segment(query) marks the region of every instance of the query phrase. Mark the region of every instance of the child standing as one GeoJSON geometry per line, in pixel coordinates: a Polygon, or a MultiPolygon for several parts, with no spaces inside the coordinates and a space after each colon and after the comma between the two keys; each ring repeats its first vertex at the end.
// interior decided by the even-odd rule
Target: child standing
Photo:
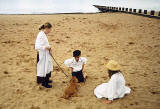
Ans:
{"type": "Polygon", "coordinates": [[[84,67],[87,61],[88,60],[84,57],[81,57],[81,51],[79,50],[75,50],[73,53],[73,58],[65,60],[64,64],[68,67],[71,68],[72,74],[72,76],[75,76],[78,80],[79,83],[82,82],[86,81],[84,80],[86,77],[86,73],[84,76],[83,71],[84,67]]]}
{"type": "Polygon", "coordinates": [[[37,51],[37,83],[39,84],[43,84],[41,85],[47,88],[51,88],[52,86],[47,83],[50,83],[53,81],[49,80],[50,76],[51,78],[51,73],[53,70],[53,66],[52,59],[50,55],[51,51],[51,47],[50,46],[46,35],[51,32],[52,25],[50,23],[46,23],[44,24],[39,28],[40,32],[38,34],[35,44],[35,48],[37,51]]]}

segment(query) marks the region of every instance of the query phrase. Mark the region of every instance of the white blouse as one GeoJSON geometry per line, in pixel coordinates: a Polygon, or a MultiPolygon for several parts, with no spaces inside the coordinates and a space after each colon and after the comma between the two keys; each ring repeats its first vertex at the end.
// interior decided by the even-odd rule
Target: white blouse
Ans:
{"type": "Polygon", "coordinates": [[[124,97],[125,94],[129,94],[131,90],[129,87],[125,86],[125,80],[122,74],[119,72],[120,73],[113,74],[111,77],[111,78],[108,83],[102,83],[102,84],[97,86],[94,91],[95,96],[98,98],[104,98],[102,97],[107,98],[110,100],[117,99],[115,98],[120,98],[124,97]]]}
{"type": "Polygon", "coordinates": [[[75,59],[75,57],[73,57],[73,58],[65,60],[64,64],[68,67],[72,67],[73,68],[73,72],[81,71],[82,69],[83,64],[86,64],[87,60],[85,57],[80,57],[78,63],[75,59]]]}
{"type": "Polygon", "coordinates": [[[52,71],[53,71],[53,66],[52,59],[50,55],[48,50],[45,49],[46,46],[50,46],[46,35],[43,31],[40,31],[37,36],[37,38],[35,44],[35,48],[39,53],[39,62],[37,64],[37,76],[43,77],[47,76],[45,75],[49,73],[52,71]]]}

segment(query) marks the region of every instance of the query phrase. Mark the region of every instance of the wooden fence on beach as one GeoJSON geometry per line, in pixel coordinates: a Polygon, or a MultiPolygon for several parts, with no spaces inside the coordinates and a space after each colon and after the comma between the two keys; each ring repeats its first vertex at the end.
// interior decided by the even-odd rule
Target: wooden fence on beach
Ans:
{"type": "Polygon", "coordinates": [[[160,19],[160,10],[159,12],[152,10],[151,11],[139,9],[130,8],[118,7],[105,6],[93,5],[94,6],[100,10],[100,12],[104,12],[102,13],[109,12],[120,12],[132,14],[137,15],[143,16],[147,17],[160,19]]]}

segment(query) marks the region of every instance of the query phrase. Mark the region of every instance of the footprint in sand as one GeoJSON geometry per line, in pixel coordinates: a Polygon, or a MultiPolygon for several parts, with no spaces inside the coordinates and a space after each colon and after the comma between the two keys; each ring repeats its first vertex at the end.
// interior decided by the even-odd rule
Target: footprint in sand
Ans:
{"type": "Polygon", "coordinates": [[[105,57],[103,57],[106,62],[107,60],[108,62],[109,58],[105,57]]]}
{"type": "Polygon", "coordinates": [[[160,45],[154,45],[154,47],[160,47],[160,45]]]}
{"type": "Polygon", "coordinates": [[[131,106],[135,104],[131,103],[130,106],[131,104],[131,106]]]}
{"type": "Polygon", "coordinates": [[[55,43],[59,44],[61,42],[57,41],[55,43]]]}
{"type": "Polygon", "coordinates": [[[130,42],[127,44],[131,45],[136,44],[134,42],[130,42]]]}
{"type": "Polygon", "coordinates": [[[55,71],[59,72],[60,70],[58,66],[56,66],[54,67],[54,71],[55,71]]]}
{"type": "Polygon", "coordinates": [[[8,71],[4,71],[4,74],[9,74],[8,71]]]}
{"type": "Polygon", "coordinates": [[[16,89],[15,93],[17,94],[21,94],[25,92],[21,89],[16,89]]]}
{"type": "Polygon", "coordinates": [[[24,25],[28,25],[26,22],[24,25]]]}
{"type": "Polygon", "coordinates": [[[155,73],[159,73],[157,72],[152,72],[155,73]]]}
{"type": "Polygon", "coordinates": [[[20,64],[20,62],[16,62],[16,65],[19,66],[20,64]]]}
{"type": "Polygon", "coordinates": [[[96,78],[92,78],[96,80],[99,78],[95,77],[96,78]]]}
{"type": "Polygon", "coordinates": [[[40,109],[40,107],[36,106],[31,105],[33,106],[29,109],[40,109]]]}
{"type": "Polygon", "coordinates": [[[68,83],[66,81],[62,81],[62,83],[68,83]]]}
{"type": "Polygon", "coordinates": [[[71,38],[68,36],[66,36],[66,38],[71,38]]]}
{"type": "Polygon", "coordinates": [[[75,107],[77,108],[75,109],[86,109],[84,108],[80,105],[75,107]]]}
{"type": "Polygon", "coordinates": [[[128,86],[131,86],[131,84],[129,83],[125,84],[128,86]]]}
{"type": "Polygon", "coordinates": [[[4,64],[7,62],[5,61],[1,62],[4,64]]]}
{"type": "Polygon", "coordinates": [[[133,73],[129,73],[131,74],[135,74],[135,72],[131,72],[133,73]]]}
{"type": "Polygon", "coordinates": [[[11,43],[11,41],[10,40],[8,41],[1,42],[7,44],[11,43]]]}
{"type": "Polygon", "coordinates": [[[148,74],[144,73],[144,77],[147,77],[148,74]]]}
{"type": "Polygon", "coordinates": [[[136,102],[134,103],[137,105],[140,103],[136,102]]]}
{"type": "Polygon", "coordinates": [[[132,90],[135,91],[135,89],[138,87],[131,87],[132,90]]]}
{"type": "Polygon", "coordinates": [[[158,90],[157,92],[155,91],[150,92],[153,94],[159,94],[158,90]]]}

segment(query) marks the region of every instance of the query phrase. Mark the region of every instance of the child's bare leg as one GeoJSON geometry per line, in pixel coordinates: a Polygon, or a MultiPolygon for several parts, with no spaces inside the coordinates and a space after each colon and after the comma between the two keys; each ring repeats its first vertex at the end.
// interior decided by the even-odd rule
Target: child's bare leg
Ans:
{"type": "Polygon", "coordinates": [[[83,75],[86,80],[87,77],[87,73],[84,73],[83,75]]]}

